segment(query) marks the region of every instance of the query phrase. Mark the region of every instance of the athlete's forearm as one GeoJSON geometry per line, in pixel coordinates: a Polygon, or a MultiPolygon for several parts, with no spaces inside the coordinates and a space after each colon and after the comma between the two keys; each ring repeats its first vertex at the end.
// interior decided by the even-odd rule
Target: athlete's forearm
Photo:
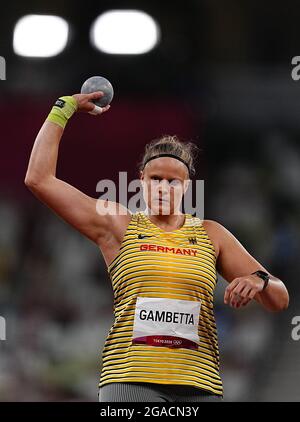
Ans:
{"type": "Polygon", "coordinates": [[[64,129],[57,124],[49,121],[45,121],[37,136],[32,150],[28,167],[25,180],[25,183],[29,185],[42,183],[45,179],[56,175],[56,170],[60,140],[61,140],[64,129]]]}
{"type": "Polygon", "coordinates": [[[287,290],[283,282],[277,278],[271,275],[268,285],[266,289],[262,291],[257,294],[258,295],[257,300],[268,310],[273,312],[277,312],[283,310],[287,308],[289,303],[289,295],[287,290]]]}
{"type": "Polygon", "coordinates": [[[64,129],[68,121],[76,111],[81,111],[97,115],[107,111],[110,107],[108,104],[105,108],[97,107],[92,101],[98,99],[104,95],[103,92],[95,92],[88,94],[76,94],[72,96],[64,96],[59,98],[55,103],[51,111],[37,136],[33,147],[25,180],[25,184],[30,187],[41,185],[46,180],[50,177],[55,177],[56,173],[57,160],[58,156],[59,145],[64,129]]]}

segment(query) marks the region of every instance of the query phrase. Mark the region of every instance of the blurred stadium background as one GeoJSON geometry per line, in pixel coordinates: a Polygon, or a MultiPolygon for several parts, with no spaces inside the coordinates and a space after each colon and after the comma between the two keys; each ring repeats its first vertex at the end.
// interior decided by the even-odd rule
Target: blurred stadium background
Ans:
{"type": "Polygon", "coordinates": [[[146,143],[161,134],[176,134],[186,140],[194,140],[203,151],[199,157],[197,179],[205,179],[205,218],[218,221],[230,230],[256,259],[287,284],[290,294],[290,308],[281,314],[270,314],[255,303],[242,310],[234,310],[222,304],[226,282],[220,276],[215,296],[216,314],[221,355],[221,371],[227,401],[300,401],[300,343],[291,339],[292,317],[300,314],[299,295],[300,171],[300,83],[291,79],[292,58],[300,53],[300,8],[295,1],[284,2],[193,0],[186,2],[131,1],[39,2],[29,0],[25,2],[8,2],[0,13],[0,55],[6,58],[6,80],[0,82],[0,314],[6,318],[6,341],[0,341],[0,401],[97,401],[97,387],[101,364],[101,350],[112,321],[112,291],[103,259],[95,246],[59,219],[27,190],[23,182],[34,139],[56,97],[78,92],[83,81],[91,75],[103,75],[112,82],[116,92],[111,111],[100,119],[78,114],[68,125],[61,145],[57,176],[96,198],[96,183],[103,178],[118,180],[118,171],[128,171],[131,178],[137,177],[136,167],[146,143]],[[90,28],[97,16],[110,9],[139,9],[152,16],[160,27],[160,39],[156,47],[143,55],[113,55],[100,52],[92,46],[89,37],[90,28]],[[18,19],[27,14],[57,15],[69,22],[71,32],[67,47],[60,55],[48,58],[31,58],[18,56],[13,49],[13,30],[18,19]]]}

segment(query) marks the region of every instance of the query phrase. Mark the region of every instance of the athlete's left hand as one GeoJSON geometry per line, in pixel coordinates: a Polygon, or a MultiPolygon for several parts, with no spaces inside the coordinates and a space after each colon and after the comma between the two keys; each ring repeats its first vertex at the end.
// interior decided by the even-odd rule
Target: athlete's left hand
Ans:
{"type": "Polygon", "coordinates": [[[235,308],[239,308],[245,306],[254,298],[256,294],[263,290],[264,282],[261,278],[254,274],[250,275],[236,278],[229,284],[225,290],[224,303],[229,305],[235,308]]]}

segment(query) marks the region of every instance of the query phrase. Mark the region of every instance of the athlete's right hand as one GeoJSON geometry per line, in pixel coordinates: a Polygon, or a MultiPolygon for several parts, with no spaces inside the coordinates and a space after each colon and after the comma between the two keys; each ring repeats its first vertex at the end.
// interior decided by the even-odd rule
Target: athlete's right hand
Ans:
{"type": "MultiPolygon", "coordinates": [[[[77,104],[77,111],[89,113],[93,112],[97,106],[95,106],[95,104],[91,101],[100,98],[105,94],[101,91],[97,91],[89,94],[74,94],[73,97],[76,100],[77,104]]],[[[99,107],[97,108],[98,112],[94,114],[101,114],[106,111],[110,108],[110,104],[105,107],[99,107]]]]}

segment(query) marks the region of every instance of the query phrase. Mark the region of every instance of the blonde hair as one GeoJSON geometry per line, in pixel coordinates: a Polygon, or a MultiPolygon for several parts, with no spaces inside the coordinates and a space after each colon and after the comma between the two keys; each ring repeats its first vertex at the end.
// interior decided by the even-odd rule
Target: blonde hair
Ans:
{"type": "Polygon", "coordinates": [[[184,142],[180,140],[176,135],[165,135],[160,138],[153,140],[145,146],[144,154],[142,160],[139,165],[139,169],[141,172],[144,168],[147,161],[152,157],[158,154],[171,154],[185,162],[187,166],[189,171],[189,175],[192,176],[195,174],[195,160],[199,149],[197,145],[192,142],[184,142]]]}

